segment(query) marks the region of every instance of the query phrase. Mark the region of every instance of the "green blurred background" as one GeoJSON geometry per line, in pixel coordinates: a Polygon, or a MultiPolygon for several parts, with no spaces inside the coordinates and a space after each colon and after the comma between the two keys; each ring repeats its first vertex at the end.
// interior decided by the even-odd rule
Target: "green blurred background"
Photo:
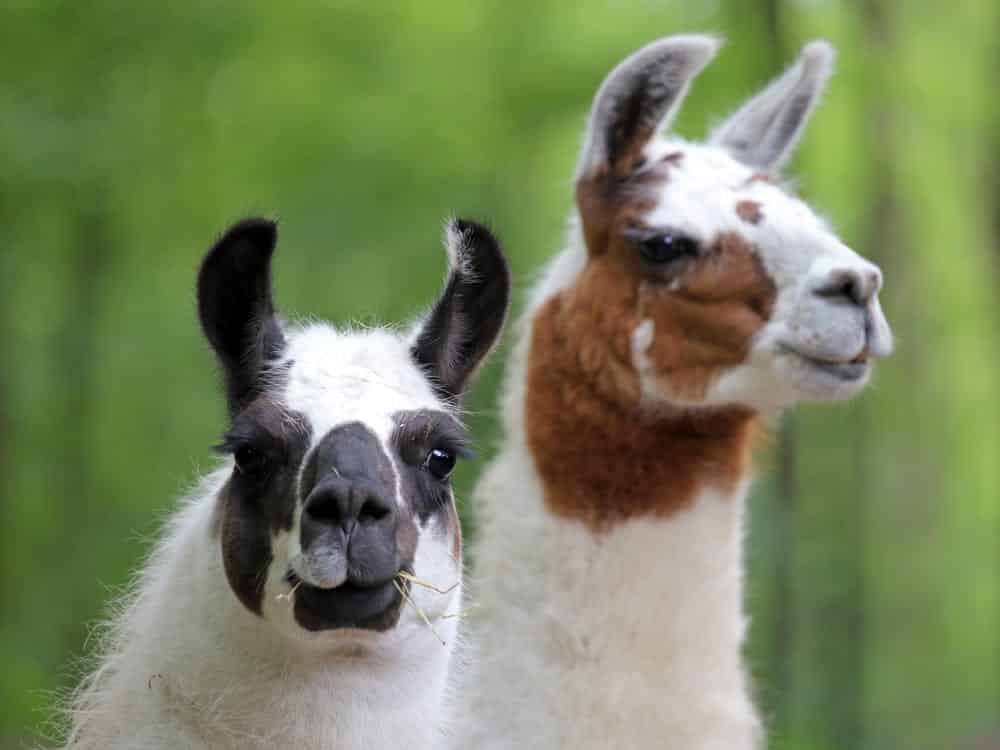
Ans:
{"type": "MultiPolygon", "coordinates": [[[[655,36],[685,30],[718,30],[730,41],[695,86],[676,129],[692,138],[780,69],[810,37],[829,37],[840,50],[839,72],[804,142],[795,168],[803,195],[831,217],[849,243],[884,266],[884,303],[898,335],[898,353],[882,366],[873,389],[852,404],[798,410],[762,456],[749,537],[750,662],[775,748],[1000,748],[1000,407],[995,376],[1000,365],[1000,107],[998,95],[1000,8],[995,0],[865,0],[853,3],[818,0],[398,2],[51,2],[6,1],[0,9],[0,520],[0,748],[21,747],[42,728],[106,599],[125,583],[175,499],[207,466],[224,417],[211,359],[194,320],[193,279],[200,255],[227,222],[252,212],[282,219],[276,283],[283,311],[345,320],[395,320],[416,314],[438,289],[445,262],[438,241],[442,216],[455,213],[489,219],[504,237],[522,291],[561,242],[584,115],[601,77],[624,55],[655,36]]],[[[472,403],[481,455],[491,454],[499,359],[482,380],[472,403]]],[[[464,467],[458,485],[467,490],[479,468],[464,467]]]]}

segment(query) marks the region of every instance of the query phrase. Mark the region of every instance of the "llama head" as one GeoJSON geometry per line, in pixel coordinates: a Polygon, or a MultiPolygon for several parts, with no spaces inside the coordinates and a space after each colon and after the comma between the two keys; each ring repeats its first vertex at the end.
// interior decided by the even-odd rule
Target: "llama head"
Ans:
{"type": "Polygon", "coordinates": [[[509,273],[498,243],[486,229],[470,222],[452,221],[446,231],[450,270],[444,289],[428,315],[410,330],[337,330],[325,324],[287,327],[276,316],[271,293],[271,260],[276,242],[275,223],[253,218],[232,226],[208,252],[198,278],[198,300],[201,325],[222,366],[231,422],[220,449],[231,457],[232,472],[218,497],[215,529],[229,586],[245,607],[296,639],[379,638],[422,624],[416,608],[433,621],[458,605],[462,538],[449,477],[456,460],[466,452],[467,441],[458,410],[469,380],[496,342],[504,321],[509,295],[509,273]],[[413,577],[441,589],[442,594],[414,583],[413,577]]]}
{"type": "Polygon", "coordinates": [[[868,382],[872,359],[889,354],[892,336],[879,304],[880,270],[844,245],[823,219],[781,185],[777,171],[787,161],[824,87],[832,67],[833,50],[825,41],[808,44],[795,64],[719,125],[704,144],[657,137],[675,115],[691,81],[716,53],[719,42],[708,36],[677,36],[656,41],[632,55],[611,72],[596,94],[577,174],[576,196],[585,254],[582,270],[564,294],[562,313],[581,337],[581,364],[612,373],[611,386],[629,398],[678,406],[740,404],[756,409],[776,409],[799,400],[830,400],[852,396],[868,382]]]}

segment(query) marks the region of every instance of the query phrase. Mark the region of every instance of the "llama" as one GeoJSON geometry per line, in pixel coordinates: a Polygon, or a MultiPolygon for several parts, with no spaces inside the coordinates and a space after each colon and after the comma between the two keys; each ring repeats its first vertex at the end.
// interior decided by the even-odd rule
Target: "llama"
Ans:
{"type": "Polygon", "coordinates": [[[758,747],[763,735],[740,659],[746,619],[742,611],[742,520],[750,476],[749,454],[760,424],[799,400],[840,400],[862,391],[875,359],[891,352],[891,332],[879,306],[880,270],[848,249],[807,205],[789,193],[777,179],[817,101],[832,68],[833,50],[825,41],[808,44],[797,63],[719,125],[704,144],[657,136],[675,114],[691,81],[715,54],[719,43],[710,36],[664,38],[639,50],[612,71],[596,94],[576,175],[576,205],[567,248],[549,264],[525,309],[502,394],[505,437],[473,494],[481,522],[472,597],[480,605],[469,636],[478,646],[463,681],[458,747],[562,749],[666,747],[687,750],[737,750],[758,747]]]}
{"type": "Polygon", "coordinates": [[[444,698],[461,597],[461,534],[449,474],[469,443],[458,414],[462,393],[500,335],[509,296],[509,273],[499,245],[486,228],[456,219],[445,230],[451,267],[446,286],[427,317],[405,333],[388,329],[338,330],[326,324],[287,326],[275,315],[269,279],[277,226],[268,220],[247,219],[230,228],[206,255],[197,283],[201,325],[221,365],[231,421],[220,446],[225,458],[175,514],[110,630],[98,667],[78,692],[64,748],[75,750],[281,748],[370,750],[437,747],[446,717],[444,698]]]}

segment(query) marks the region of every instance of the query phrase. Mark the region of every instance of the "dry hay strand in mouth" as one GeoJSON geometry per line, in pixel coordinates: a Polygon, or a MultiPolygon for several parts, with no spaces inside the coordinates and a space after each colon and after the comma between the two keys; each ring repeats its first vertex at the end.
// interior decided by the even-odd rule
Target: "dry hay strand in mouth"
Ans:
{"type": "Polygon", "coordinates": [[[424,612],[411,598],[400,583],[394,579],[393,584],[406,603],[413,607],[413,608],[437,640],[439,640],[442,646],[447,646],[446,642],[435,629],[430,620],[424,612]]]}
{"type": "Polygon", "coordinates": [[[449,594],[459,586],[459,581],[444,589],[438,587],[431,583],[417,577],[410,573],[401,570],[397,575],[405,580],[422,587],[443,595],[449,594]]]}
{"type": "Polygon", "coordinates": [[[472,603],[467,607],[454,613],[443,615],[439,619],[461,619],[466,617],[470,613],[480,608],[480,605],[476,603],[472,603]]]}
{"type": "Polygon", "coordinates": [[[297,589],[302,585],[302,581],[300,580],[295,583],[295,584],[288,592],[276,595],[275,600],[283,602],[292,603],[294,595],[297,589]]]}

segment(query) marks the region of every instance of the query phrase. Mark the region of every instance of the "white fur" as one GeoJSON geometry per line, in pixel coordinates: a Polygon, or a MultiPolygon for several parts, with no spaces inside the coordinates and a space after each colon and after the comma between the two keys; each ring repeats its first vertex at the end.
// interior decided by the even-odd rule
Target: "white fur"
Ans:
{"type": "MultiPolygon", "coordinates": [[[[456,629],[455,615],[460,608],[460,586],[444,596],[414,585],[411,596],[433,622],[433,633],[409,605],[403,608],[398,626],[383,633],[348,630],[307,633],[294,623],[283,577],[298,534],[278,534],[265,590],[263,618],[250,613],[235,597],[223,571],[220,541],[212,531],[218,493],[233,469],[229,458],[183,504],[169,524],[108,637],[98,670],[80,692],[75,725],[65,746],[74,750],[148,750],[278,748],[375,750],[436,747],[445,721],[443,698],[456,629]]],[[[292,363],[282,403],[308,416],[315,442],[336,425],[358,419],[387,441],[392,428],[390,414],[401,409],[444,408],[409,355],[405,339],[388,331],[340,332],[321,324],[290,332],[286,360],[292,363]]],[[[459,580],[461,563],[451,557],[452,540],[437,528],[421,528],[414,574],[445,589],[459,580]]]]}

